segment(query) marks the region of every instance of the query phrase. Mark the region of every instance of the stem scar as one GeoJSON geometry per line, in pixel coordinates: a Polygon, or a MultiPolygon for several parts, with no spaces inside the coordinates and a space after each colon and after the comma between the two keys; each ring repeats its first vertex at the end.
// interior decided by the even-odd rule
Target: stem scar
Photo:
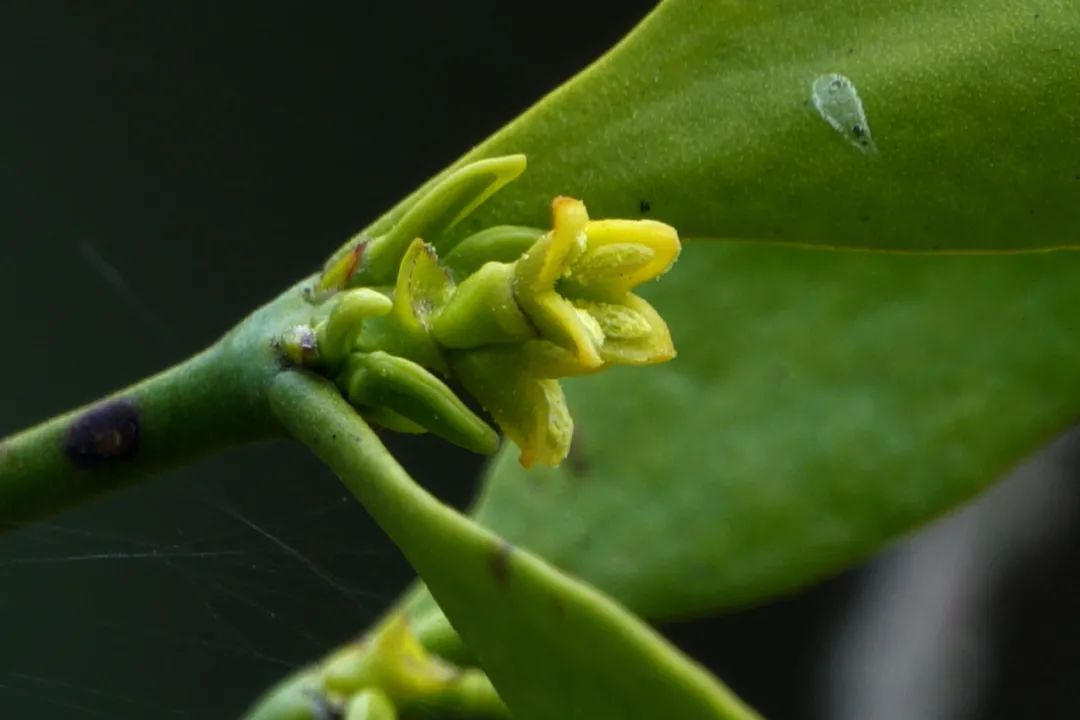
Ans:
{"type": "Polygon", "coordinates": [[[138,409],[133,399],[121,398],[104,402],[82,413],[69,425],[64,444],[64,453],[73,464],[82,468],[93,468],[110,462],[130,460],[138,450],[140,435],[140,422],[138,409]]]}
{"type": "Polygon", "coordinates": [[[509,561],[514,549],[514,545],[502,539],[491,556],[491,572],[498,584],[505,586],[509,583],[510,573],[509,561]]]}

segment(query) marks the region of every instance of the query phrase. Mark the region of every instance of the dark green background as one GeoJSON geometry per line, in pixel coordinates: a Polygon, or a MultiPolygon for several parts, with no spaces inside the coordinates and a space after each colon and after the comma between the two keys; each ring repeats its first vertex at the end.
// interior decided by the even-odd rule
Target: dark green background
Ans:
{"type": "MultiPolygon", "coordinates": [[[[579,2],[357,3],[301,9],[300,4],[16,3],[0,7],[0,325],[2,329],[0,436],[116,388],[199,350],[251,309],[311,270],[353,232],[608,47],[648,9],[650,2],[579,2]]],[[[28,718],[234,717],[268,683],[363,628],[412,577],[402,560],[333,479],[296,447],[275,446],[241,449],[0,538],[0,716],[28,718]]],[[[787,601],[720,620],[670,627],[671,634],[764,712],[779,717],[813,717],[826,643],[852,583],[849,576],[787,601]]],[[[436,441],[393,441],[408,468],[442,497],[464,504],[480,461],[436,441]]],[[[1001,691],[1001,713],[1046,682],[1076,676],[1077,658],[1051,636],[1008,646],[1004,668],[1029,669],[1001,691]]],[[[1069,618],[1044,612],[1045,594],[1034,591],[1014,600],[1017,629],[1069,618]]],[[[1069,566],[1050,563],[1033,583],[1063,609],[1080,595],[1071,583],[1046,580],[1069,566]]]]}

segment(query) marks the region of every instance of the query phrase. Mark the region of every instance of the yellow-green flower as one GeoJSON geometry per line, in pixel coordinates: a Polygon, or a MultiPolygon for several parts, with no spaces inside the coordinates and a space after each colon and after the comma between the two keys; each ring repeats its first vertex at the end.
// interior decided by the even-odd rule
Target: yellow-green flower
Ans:
{"type": "Polygon", "coordinates": [[[553,201],[553,226],[515,263],[487,263],[462,283],[432,328],[437,341],[458,351],[448,353],[453,373],[522,449],[521,464],[558,465],[568,453],[573,426],[561,388],[554,378],[598,371],[608,364],[642,365],[668,361],[676,355],[668,328],[657,312],[631,289],[668,271],[681,249],[676,231],[666,224],[647,220],[589,220],[584,203],[561,196],[553,201]]]}
{"type": "Polygon", "coordinates": [[[320,312],[312,324],[293,327],[281,339],[282,354],[293,363],[315,367],[335,379],[347,398],[371,421],[404,432],[430,431],[477,452],[494,452],[498,436],[457,397],[446,381],[457,380],[480,402],[504,432],[521,447],[521,464],[559,465],[569,451],[573,425],[558,378],[596,372],[611,364],[643,365],[668,361],[676,355],[667,325],[651,305],[632,291],[640,284],[664,274],[679,256],[680,244],[675,228],[652,220],[591,220],[582,201],[558,196],[552,203],[553,223],[550,231],[511,225],[489,228],[458,242],[450,231],[456,223],[525,168],[524,155],[482,160],[450,172],[411,205],[391,228],[375,239],[356,238],[332,258],[308,295],[320,312]]]}
{"type": "MultiPolygon", "coordinates": [[[[670,360],[676,354],[666,324],[647,302],[630,292],[635,286],[664,274],[678,257],[680,245],[676,231],[671,226],[651,220],[612,220],[590,221],[583,202],[560,196],[553,201],[553,229],[539,241],[516,263],[514,296],[544,338],[572,354],[582,373],[598,369],[607,363],[626,364],[648,364],[670,360]]],[[[555,376],[575,373],[559,372],[555,376]]]]}

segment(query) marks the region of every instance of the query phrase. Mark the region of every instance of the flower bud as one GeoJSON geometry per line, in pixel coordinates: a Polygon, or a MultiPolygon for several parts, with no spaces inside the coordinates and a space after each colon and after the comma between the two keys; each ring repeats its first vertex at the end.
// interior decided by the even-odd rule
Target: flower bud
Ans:
{"type": "Polygon", "coordinates": [[[449,387],[420,365],[410,360],[380,351],[366,353],[355,353],[349,356],[336,380],[350,402],[362,409],[373,408],[379,418],[379,411],[393,411],[391,417],[398,416],[449,441],[481,454],[491,454],[497,449],[499,441],[496,432],[467,407],[449,387]]]}
{"type": "Polygon", "coordinates": [[[572,435],[572,422],[556,378],[595,372],[610,364],[643,365],[671,360],[675,354],[668,327],[648,302],[631,292],[632,288],[667,271],[681,250],[677,234],[672,227],[655,221],[590,220],[582,202],[561,196],[553,201],[553,229],[540,237],[511,268],[490,262],[464,281],[433,327],[439,343],[459,351],[449,354],[450,369],[522,450],[521,463],[557,465],[567,456],[572,435]]]}
{"type": "MultiPolygon", "coordinates": [[[[387,232],[375,238],[359,237],[349,242],[329,260],[315,286],[313,295],[316,300],[321,300],[342,289],[361,285],[374,286],[390,283],[397,272],[408,247],[417,238],[440,238],[451,228],[470,214],[492,195],[523,172],[527,163],[524,155],[509,155],[471,163],[440,177],[410,205],[387,232]]],[[[441,251],[449,249],[436,244],[441,251]]]]}
{"type": "Polygon", "coordinates": [[[432,328],[435,339],[444,347],[456,349],[475,347],[486,345],[519,342],[536,336],[536,332],[516,301],[514,290],[514,266],[506,263],[489,262],[472,274],[457,288],[448,304],[439,315],[432,328]]]}
{"type": "Polygon", "coordinates": [[[470,276],[488,262],[512,263],[522,256],[544,233],[541,229],[523,226],[496,226],[474,234],[464,239],[445,255],[443,259],[444,265],[461,278],[470,276]]]}

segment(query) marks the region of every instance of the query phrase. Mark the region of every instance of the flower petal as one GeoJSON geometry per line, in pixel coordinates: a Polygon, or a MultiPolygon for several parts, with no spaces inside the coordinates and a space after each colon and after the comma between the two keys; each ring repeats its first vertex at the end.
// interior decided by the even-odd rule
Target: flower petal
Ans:
{"type": "Polygon", "coordinates": [[[559,197],[553,201],[553,230],[544,236],[515,264],[515,298],[543,337],[572,351],[583,367],[600,367],[603,363],[598,351],[596,333],[576,311],[572,303],[557,292],[556,284],[566,273],[570,264],[585,252],[586,242],[585,228],[589,221],[584,204],[571,198],[559,197]]]}
{"type": "Polygon", "coordinates": [[[589,222],[586,227],[586,249],[570,266],[560,286],[563,294],[601,300],[616,300],[640,284],[660,276],[667,271],[678,257],[681,247],[676,230],[666,224],[649,220],[601,220],[589,222]]]}
{"type": "Polygon", "coordinates": [[[560,464],[568,453],[573,432],[573,423],[560,385],[556,380],[539,378],[529,373],[520,347],[508,346],[473,349],[451,353],[449,361],[456,377],[492,416],[504,433],[521,448],[519,461],[525,468],[537,463],[554,467],[560,464]]]}
{"type": "Polygon", "coordinates": [[[604,339],[599,352],[604,361],[611,364],[644,365],[660,363],[673,359],[676,353],[669,330],[664,320],[648,302],[636,295],[628,293],[619,304],[588,301],[579,301],[579,307],[592,315],[604,332],[604,339]]]}

